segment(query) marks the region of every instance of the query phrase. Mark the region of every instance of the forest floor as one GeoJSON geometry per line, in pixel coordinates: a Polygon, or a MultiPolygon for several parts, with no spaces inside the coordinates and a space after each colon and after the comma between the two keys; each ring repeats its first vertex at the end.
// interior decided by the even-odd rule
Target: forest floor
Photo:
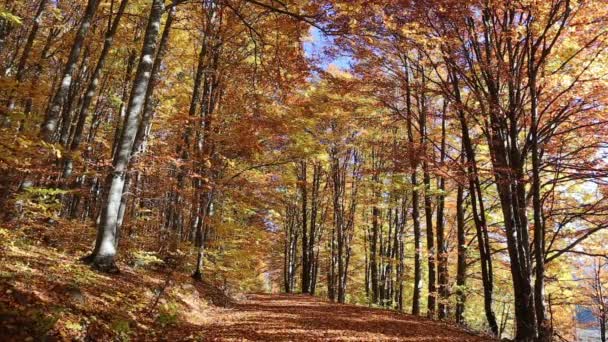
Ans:
{"type": "Polygon", "coordinates": [[[490,339],[471,334],[450,324],[384,310],[352,305],[341,305],[304,295],[247,295],[235,300],[217,287],[207,282],[194,282],[189,276],[188,270],[164,263],[152,254],[132,248],[119,259],[120,274],[113,275],[101,274],[80,263],[77,259],[86,253],[95,231],[89,227],[69,225],[63,222],[56,222],[52,228],[47,224],[28,224],[26,228],[0,226],[0,341],[219,341],[269,341],[347,340],[366,341],[388,340],[409,341],[486,341],[490,339]]]}
{"type": "Polygon", "coordinates": [[[327,340],[338,341],[488,341],[488,338],[477,336],[445,323],[386,310],[353,305],[332,303],[307,295],[284,295],[254,294],[231,309],[223,310],[215,318],[215,322],[204,324],[207,338],[211,340],[240,340],[245,339],[255,341],[322,341],[327,340]]]}

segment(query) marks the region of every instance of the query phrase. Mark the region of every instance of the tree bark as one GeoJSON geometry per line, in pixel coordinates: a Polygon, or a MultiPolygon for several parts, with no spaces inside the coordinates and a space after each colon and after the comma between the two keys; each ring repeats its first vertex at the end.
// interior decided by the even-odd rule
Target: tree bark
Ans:
{"type": "Polygon", "coordinates": [[[114,37],[117,31],[121,19],[125,11],[128,1],[129,0],[122,0],[111,25],[108,31],[106,32],[103,46],[96,65],[86,89],[82,102],[79,115],[71,145],[71,150],[77,150],[82,140],[82,137],[86,120],[89,114],[89,109],[97,90],[101,74],[105,65],[106,60],[114,41],[114,37]]]}
{"type": "MultiPolygon", "coordinates": [[[[430,194],[431,190],[430,173],[429,173],[427,144],[428,136],[426,125],[426,94],[422,93],[418,95],[420,110],[419,120],[420,138],[420,146],[424,149],[422,167],[423,173],[424,195],[424,207],[426,223],[427,261],[428,269],[428,286],[427,309],[427,316],[431,318],[435,317],[436,305],[436,265],[435,236],[433,228],[433,214],[431,196],[430,194]]],[[[423,80],[422,83],[424,89],[424,71],[421,71],[423,80]]]]}
{"type": "Polygon", "coordinates": [[[309,293],[314,295],[316,288],[316,278],[318,263],[318,259],[315,252],[318,248],[318,240],[320,239],[320,235],[318,222],[318,214],[320,198],[320,186],[322,169],[322,165],[316,161],[313,166],[313,177],[311,199],[310,222],[310,232],[308,245],[310,269],[309,273],[310,275],[309,284],[309,293]]]}
{"type": "Polygon", "coordinates": [[[464,185],[458,184],[456,204],[457,241],[458,245],[457,267],[456,292],[457,300],[455,315],[457,324],[465,324],[464,315],[466,298],[466,294],[464,290],[466,283],[467,260],[466,259],[467,246],[465,225],[464,204],[464,185]]]}
{"type": "Polygon", "coordinates": [[[409,79],[409,68],[406,59],[404,63],[405,75],[406,101],[407,119],[407,132],[410,151],[409,160],[411,161],[410,180],[412,188],[412,216],[414,236],[414,278],[412,304],[412,315],[420,315],[420,301],[422,285],[421,240],[421,231],[419,213],[419,196],[417,176],[418,161],[417,161],[415,144],[413,130],[413,116],[411,98],[411,89],[409,79]]]}
{"type": "Polygon", "coordinates": [[[532,163],[532,184],[531,188],[533,207],[534,237],[535,276],[534,291],[534,300],[538,330],[540,341],[551,341],[552,335],[551,328],[546,316],[544,289],[545,255],[545,228],[543,220],[543,211],[541,201],[540,178],[540,164],[538,127],[539,129],[538,109],[537,68],[535,64],[535,52],[532,46],[531,37],[528,37],[529,53],[528,77],[530,96],[530,118],[531,116],[530,128],[532,163]]]}
{"type": "Polygon", "coordinates": [[[307,179],[307,162],[303,160],[300,164],[301,170],[299,184],[301,199],[301,215],[302,237],[302,250],[301,289],[302,293],[310,293],[310,258],[308,228],[308,210],[307,206],[308,202],[307,179]]]}
{"type": "Polygon", "coordinates": [[[126,113],[124,126],[113,162],[113,171],[108,175],[109,181],[109,186],[106,199],[99,224],[95,247],[91,255],[83,259],[94,267],[104,271],[117,271],[114,259],[117,251],[116,241],[118,214],[122,198],[126,172],[127,173],[135,137],[140,121],[139,114],[142,108],[153,65],[153,57],[156,50],[162,15],[164,11],[164,0],[153,0],[147,26],[142,50],[132,89],[128,107],[126,113]]]}
{"type": "Polygon", "coordinates": [[[498,326],[495,314],[492,307],[493,301],[493,274],[492,263],[483,199],[481,190],[481,186],[477,172],[477,166],[474,148],[470,138],[468,125],[463,108],[458,77],[455,73],[451,73],[451,80],[455,99],[458,106],[457,112],[460,125],[463,148],[465,153],[467,162],[468,186],[472,212],[475,226],[481,265],[482,281],[484,293],[484,308],[487,321],[491,331],[494,335],[498,335],[498,326]]]}
{"type": "MultiPolygon", "coordinates": [[[[448,315],[448,301],[449,297],[448,278],[448,262],[447,257],[448,249],[444,231],[445,223],[444,218],[445,196],[445,178],[439,175],[438,184],[439,193],[437,197],[436,222],[437,246],[438,276],[439,297],[438,310],[438,319],[446,319],[448,315]]],[[[441,166],[445,162],[446,152],[446,119],[447,103],[444,103],[441,131],[442,132],[441,139],[440,162],[441,166]]]]}
{"type": "Polygon", "coordinates": [[[156,103],[154,99],[154,91],[159,82],[160,70],[165,56],[168,50],[168,43],[173,25],[176,9],[174,0],[173,5],[169,11],[160,41],[151,74],[149,86],[146,93],[141,122],[138,128],[134,144],[133,153],[135,154],[142,153],[144,149],[146,139],[149,132],[152,119],[156,103]]]}
{"type": "Polygon", "coordinates": [[[73,44],[61,78],[61,82],[51,102],[41,129],[42,136],[46,142],[53,142],[62,108],[64,104],[72,83],[72,79],[80,56],[83,45],[100,1],[98,0],[89,0],[73,44]]]}

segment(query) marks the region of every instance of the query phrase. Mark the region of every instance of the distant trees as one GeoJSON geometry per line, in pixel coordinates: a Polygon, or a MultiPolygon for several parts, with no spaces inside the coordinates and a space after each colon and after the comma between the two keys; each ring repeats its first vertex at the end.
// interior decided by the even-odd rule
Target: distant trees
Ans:
{"type": "MultiPolygon", "coordinates": [[[[601,154],[602,141],[589,137],[586,148],[578,144],[569,147],[553,139],[587,131],[589,127],[599,128],[602,122],[597,105],[605,101],[589,88],[580,87],[586,82],[599,82],[588,72],[606,57],[603,51],[605,31],[595,30],[585,38],[575,33],[569,26],[588,25],[592,21],[581,19],[581,13],[603,13],[596,3],[579,4],[565,0],[535,5],[477,2],[465,7],[449,0],[417,5],[399,1],[388,4],[334,4],[333,24],[348,22],[345,36],[337,38],[341,48],[353,55],[357,63],[351,74],[362,81],[355,92],[375,100],[379,109],[367,115],[367,129],[397,127],[408,140],[400,145],[409,154],[387,149],[384,144],[361,148],[361,160],[370,167],[363,170],[364,211],[359,214],[365,223],[365,291],[371,303],[384,304],[381,269],[390,270],[393,263],[383,269],[384,199],[394,195],[386,187],[386,173],[409,171],[408,191],[398,196],[411,196],[409,206],[413,255],[411,301],[413,314],[419,314],[422,298],[421,282],[426,278],[427,315],[447,318],[451,293],[457,294],[456,320],[463,321],[467,273],[472,263],[479,267],[487,327],[495,334],[500,333],[494,307],[495,290],[496,253],[508,253],[514,300],[516,338],[520,340],[548,340],[552,334],[545,303],[546,266],[554,257],[576,252],[576,247],[603,226],[594,218],[604,197],[602,193],[575,201],[591,211],[571,212],[572,207],[557,209],[560,218],[555,217],[558,194],[554,190],[567,184],[595,188],[603,174],[601,168],[579,165],[567,153],[577,154],[582,161],[586,150],[601,154]],[[445,232],[446,216],[457,228],[458,259],[455,285],[451,281],[445,257],[450,251],[451,237],[446,241],[445,232]],[[390,125],[379,125],[371,119],[379,112],[396,120],[390,125]],[[579,237],[567,244],[566,226],[579,237]],[[456,202],[456,212],[446,212],[446,202],[456,202]],[[564,246],[563,253],[552,248],[555,244],[564,246]],[[468,227],[474,227],[475,235],[468,236],[468,227]],[[571,118],[578,118],[580,124],[571,124],[571,118]],[[475,243],[475,251],[470,249],[471,237],[475,243]],[[421,229],[426,231],[426,239],[421,239],[421,229]],[[574,179],[575,169],[583,172],[574,179]],[[583,101],[580,91],[590,98],[583,101]],[[371,13],[383,13],[381,19],[371,13]],[[402,163],[391,163],[401,157],[402,163]],[[419,219],[424,208],[424,221],[419,219]]],[[[360,123],[359,110],[352,121],[360,123]]],[[[600,166],[605,164],[592,157],[600,166]]]]}

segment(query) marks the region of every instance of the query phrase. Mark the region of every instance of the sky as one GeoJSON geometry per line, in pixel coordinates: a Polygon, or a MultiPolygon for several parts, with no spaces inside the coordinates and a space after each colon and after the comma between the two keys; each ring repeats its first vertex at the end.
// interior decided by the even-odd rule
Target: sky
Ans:
{"type": "Polygon", "coordinates": [[[328,57],[324,52],[326,49],[331,47],[334,43],[333,38],[325,35],[324,33],[317,28],[311,26],[310,33],[310,41],[304,42],[304,47],[307,57],[318,59],[320,63],[320,67],[325,70],[332,64],[342,70],[349,69],[352,60],[349,56],[328,57]]]}

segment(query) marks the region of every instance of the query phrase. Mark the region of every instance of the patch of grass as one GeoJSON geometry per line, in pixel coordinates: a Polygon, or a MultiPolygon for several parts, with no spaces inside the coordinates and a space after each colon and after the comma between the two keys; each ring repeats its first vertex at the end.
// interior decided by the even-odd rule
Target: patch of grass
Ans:
{"type": "Polygon", "coordinates": [[[30,319],[34,322],[33,326],[34,332],[37,336],[45,336],[55,325],[59,318],[59,316],[55,314],[48,314],[39,310],[35,310],[29,313],[30,319]]]}
{"type": "Polygon", "coordinates": [[[121,341],[129,341],[132,333],[131,325],[130,321],[123,319],[116,319],[111,323],[111,327],[117,338],[121,341]]]}
{"type": "Polygon", "coordinates": [[[165,262],[157,256],[156,253],[146,251],[138,250],[132,253],[133,260],[132,263],[135,268],[140,267],[144,267],[157,266],[161,265],[165,262]]]}
{"type": "Polygon", "coordinates": [[[164,327],[176,324],[178,322],[180,306],[176,303],[171,301],[161,305],[159,310],[159,314],[156,320],[158,324],[164,327]]]}

